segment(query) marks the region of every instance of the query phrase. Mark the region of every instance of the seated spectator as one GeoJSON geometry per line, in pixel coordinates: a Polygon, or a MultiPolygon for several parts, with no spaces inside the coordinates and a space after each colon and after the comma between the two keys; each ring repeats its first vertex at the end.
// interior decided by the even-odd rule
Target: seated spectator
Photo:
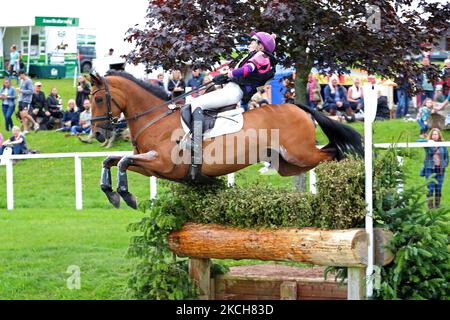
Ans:
{"type": "Polygon", "coordinates": [[[68,132],[70,132],[72,127],[75,126],[79,125],[79,122],[80,114],[76,107],[76,103],[74,99],[70,99],[68,102],[67,109],[64,113],[63,115],[62,122],[62,126],[59,130],[58,128],[57,131],[68,132]]]}
{"type": "Polygon", "coordinates": [[[39,81],[35,85],[35,91],[33,94],[31,104],[31,115],[36,122],[45,129],[50,116],[50,114],[47,110],[47,103],[45,95],[42,91],[42,85],[39,81]]]}
{"type": "Polygon", "coordinates": [[[155,83],[155,85],[160,87],[164,89],[165,89],[164,84],[164,75],[165,74],[161,73],[157,75],[157,79],[155,83]]]}
{"type": "Polygon", "coordinates": [[[390,119],[390,112],[388,104],[388,100],[387,96],[383,96],[382,97],[381,92],[378,92],[377,106],[377,110],[375,120],[386,120],[390,119]]]}
{"type": "Polygon", "coordinates": [[[358,111],[363,108],[364,104],[363,95],[363,89],[361,85],[360,84],[360,79],[355,77],[353,86],[350,87],[347,94],[347,99],[349,103],[349,104],[353,111],[358,111]]]}
{"type": "Polygon", "coordinates": [[[338,84],[338,75],[333,75],[330,79],[329,84],[325,87],[324,92],[325,99],[324,104],[324,109],[329,112],[331,116],[335,116],[338,111],[345,111],[347,116],[346,119],[348,121],[354,121],[355,117],[352,109],[349,104],[347,100],[347,95],[346,91],[344,87],[338,84]]]}
{"type": "Polygon", "coordinates": [[[216,90],[216,86],[214,85],[208,86],[209,83],[210,85],[212,81],[212,77],[209,75],[205,75],[203,79],[203,85],[208,85],[199,91],[199,95],[203,95],[205,92],[207,88],[209,93],[210,92],[216,90]]]}
{"type": "Polygon", "coordinates": [[[46,101],[47,108],[46,115],[50,117],[49,118],[47,125],[47,129],[54,129],[56,121],[56,119],[60,119],[64,116],[61,110],[61,99],[57,93],[57,88],[53,87],[50,94],[47,98],[47,103],[46,101]]]}
{"type": "Polygon", "coordinates": [[[80,115],[79,125],[75,125],[71,127],[71,135],[76,135],[82,133],[84,133],[89,134],[91,130],[91,112],[90,107],[91,107],[89,99],[85,99],[84,103],[83,104],[84,110],[80,115]]]}
{"type": "MultiPolygon", "coordinates": [[[[191,70],[192,74],[192,78],[188,81],[187,86],[191,88],[190,90],[194,90],[198,88],[202,85],[203,85],[203,76],[200,72],[199,68],[195,68],[191,70]]],[[[197,97],[198,95],[198,93],[193,93],[192,95],[193,97],[197,97]]]]}
{"type": "Polygon", "coordinates": [[[12,136],[7,140],[2,143],[2,147],[0,149],[0,155],[3,155],[4,150],[8,147],[12,148],[12,154],[24,154],[28,153],[28,149],[26,143],[25,137],[21,132],[19,127],[15,126],[12,129],[13,136],[12,136]]]}

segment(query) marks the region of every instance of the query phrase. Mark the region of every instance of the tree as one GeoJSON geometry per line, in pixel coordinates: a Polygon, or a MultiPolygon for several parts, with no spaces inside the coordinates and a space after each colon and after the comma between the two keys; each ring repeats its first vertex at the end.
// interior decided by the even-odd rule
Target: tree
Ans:
{"type": "MultiPolygon", "coordinates": [[[[324,74],[333,72],[346,73],[352,67],[366,69],[371,75],[375,73],[387,78],[393,78],[401,71],[405,77],[415,80],[422,71],[422,66],[411,60],[405,60],[406,56],[420,54],[424,43],[437,44],[438,40],[446,34],[450,17],[450,4],[434,3],[424,0],[399,0],[395,1],[377,0],[364,1],[360,0],[245,0],[219,0],[215,1],[199,0],[150,0],[147,15],[148,20],[144,29],[131,28],[126,39],[131,42],[135,41],[136,49],[128,55],[128,60],[134,63],[144,62],[150,69],[160,66],[169,69],[191,61],[208,67],[224,58],[230,58],[232,54],[241,54],[236,49],[236,42],[245,43],[244,35],[253,30],[261,30],[278,34],[276,54],[282,64],[287,67],[293,66],[297,69],[296,87],[298,101],[305,101],[305,89],[309,72],[314,67],[324,74]]],[[[437,79],[437,68],[431,68],[427,70],[431,79],[437,79]]]]}

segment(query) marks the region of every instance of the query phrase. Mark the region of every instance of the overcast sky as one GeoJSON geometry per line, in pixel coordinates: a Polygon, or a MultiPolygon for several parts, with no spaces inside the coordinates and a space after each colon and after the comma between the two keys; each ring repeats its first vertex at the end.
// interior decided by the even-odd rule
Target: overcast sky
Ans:
{"type": "MultiPolygon", "coordinates": [[[[127,29],[138,23],[143,24],[148,4],[148,0],[77,0],[68,1],[64,0],[20,0],[20,11],[27,15],[40,16],[67,17],[80,17],[80,27],[85,28],[95,28],[97,36],[97,53],[100,57],[105,54],[109,48],[114,48],[116,53],[120,55],[127,53],[133,47],[123,41],[124,35],[127,29]]],[[[20,15],[19,10],[11,9],[20,15]]],[[[4,13],[0,17],[1,20],[4,13]]]]}

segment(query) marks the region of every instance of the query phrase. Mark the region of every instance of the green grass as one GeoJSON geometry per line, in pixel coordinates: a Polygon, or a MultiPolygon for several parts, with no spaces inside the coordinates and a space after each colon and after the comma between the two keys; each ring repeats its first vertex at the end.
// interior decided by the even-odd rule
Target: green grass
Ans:
{"type": "MultiPolygon", "coordinates": [[[[132,262],[124,257],[131,234],[125,231],[127,224],[141,218],[140,213],[124,207],[119,210],[113,209],[99,189],[101,158],[82,159],[84,211],[75,211],[74,160],[70,159],[21,160],[14,167],[15,210],[11,212],[6,211],[6,198],[5,167],[0,167],[0,248],[0,299],[126,299],[126,282],[132,262]],[[81,290],[68,290],[65,281],[70,275],[65,272],[70,265],[78,265],[81,270],[81,290]]],[[[81,143],[73,137],[66,138],[61,133],[40,131],[26,135],[29,147],[43,153],[104,151],[96,141],[90,145],[81,143]]],[[[374,123],[374,142],[415,141],[418,137],[419,130],[416,123],[395,120],[374,123]]],[[[260,176],[257,171],[262,165],[256,165],[236,173],[236,183],[243,185],[260,181],[278,186],[291,186],[292,178],[284,178],[277,175],[260,176]]],[[[424,155],[423,149],[410,149],[411,156],[405,159],[405,168],[407,175],[406,187],[424,184],[424,179],[418,176],[424,155]]],[[[139,200],[149,199],[149,178],[133,173],[129,173],[129,187],[139,200]]],[[[52,86],[58,87],[65,103],[76,95],[71,80],[52,80],[40,79],[47,94],[52,86]]],[[[130,143],[118,142],[110,151],[131,150],[130,143]]],[[[446,194],[449,181],[445,178],[442,203],[450,205],[450,197],[446,194]]],[[[6,140],[9,136],[4,129],[3,117],[0,122],[0,130],[6,140]]],[[[318,139],[321,144],[328,142],[319,129],[318,139]]],[[[363,132],[362,122],[353,125],[358,131],[363,132]]],[[[159,192],[164,192],[164,184],[158,183],[159,192]]],[[[227,261],[228,266],[243,262],[227,261]]],[[[450,133],[445,132],[446,140],[450,139],[450,133]]]]}
{"type": "Polygon", "coordinates": [[[0,212],[0,289],[0,299],[126,299],[126,281],[131,268],[131,260],[125,258],[130,233],[126,232],[126,226],[132,221],[136,221],[142,215],[138,212],[107,210],[88,210],[82,211],[54,209],[20,209],[13,212],[0,212]],[[66,272],[70,265],[79,266],[81,273],[81,290],[68,290],[66,283],[71,274],[66,272]]]}

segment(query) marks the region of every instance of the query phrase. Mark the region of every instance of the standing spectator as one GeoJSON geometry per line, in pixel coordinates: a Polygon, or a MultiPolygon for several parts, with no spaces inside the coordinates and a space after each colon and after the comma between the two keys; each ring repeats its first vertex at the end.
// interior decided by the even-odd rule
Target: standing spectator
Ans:
{"type": "MultiPolygon", "coordinates": [[[[432,83],[429,80],[426,74],[426,72],[423,72],[419,77],[419,86],[422,92],[420,96],[420,104],[422,104],[425,100],[427,98],[433,99],[434,95],[434,87],[432,83]]],[[[427,70],[431,68],[430,61],[428,57],[424,57],[422,60],[422,64],[425,70],[427,70]]]]}
{"type": "Polygon", "coordinates": [[[318,79],[311,73],[308,78],[307,89],[307,98],[308,104],[312,109],[316,110],[319,104],[323,103],[323,100],[321,94],[321,88],[318,79]]]}
{"type": "Polygon", "coordinates": [[[442,82],[442,93],[447,96],[450,92],[450,59],[446,59],[444,63],[444,67],[442,70],[441,76],[442,82]]]}
{"type": "Polygon", "coordinates": [[[16,83],[19,84],[19,80],[18,73],[20,69],[20,55],[15,44],[14,43],[11,47],[10,57],[9,66],[9,77],[10,81],[14,76],[16,79],[16,83]]]}
{"type": "Polygon", "coordinates": [[[21,132],[19,127],[15,126],[11,129],[13,134],[8,140],[4,141],[0,150],[0,155],[3,155],[3,153],[6,147],[8,147],[12,148],[12,154],[25,154],[29,151],[28,150],[26,143],[25,137],[21,132]]]}
{"type": "Polygon", "coordinates": [[[84,111],[84,100],[89,99],[90,93],[90,86],[83,75],[78,76],[78,83],[76,95],[76,104],[78,108],[79,111],[82,112],[84,111]]]}
{"type": "MultiPolygon", "coordinates": [[[[448,165],[449,158],[447,147],[425,147],[425,158],[422,170],[421,171],[421,176],[425,176],[427,180],[435,174],[434,178],[438,182],[432,181],[428,184],[428,205],[429,209],[440,207],[440,203],[445,172],[445,169],[448,165]]],[[[439,129],[433,128],[428,135],[428,139],[435,142],[440,142],[444,141],[442,134],[439,129]]]]}
{"type": "Polygon", "coordinates": [[[23,70],[19,70],[19,77],[21,81],[20,84],[18,105],[19,113],[19,117],[22,123],[23,131],[24,129],[24,134],[28,133],[28,124],[29,122],[33,123],[35,131],[39,130],[39,125],[33,118],[30,114],[31,110],[30,109],[31,104],[34,90],[32,81],[27,76],[23,70]]]}
{"type": "Polygon", "coordinates": [[[44,127],[45,130],[50,115],[48,111],[47,110],[47,104],[46,98],[44,92],[42,92],[42,83],[40,82],[36,82],[35,87],[35,91],[33,94],[31,104],[31,115],[35,121],[44,127]],[[41,118],[41,121],[38,121],[38,118],[41,118]]]}
{"type": "Polygon", "coordinates": [[[76,103],[74,99],[70,99],[68,102],[67,109],[64,113],[62,120],[62,128],[56,130],[59,131],[66,132],[70,132],[72,127],[74,126],[78,126],[79,124],[80,113],[76,109],[76,103]]]}
{"type": "Polygon", "coordinates": [[[47,108],[46,115],[49,116],[49,120],[47,125],[47,129],[53,129],[55,125],[55,121],[56,119],[60,119],[64,116],[61,110],[62,106],[61,103],[61,99],[57,93],[57,88],[53,87],[50,94],[47,98],[47,108]]]}
{"type": "Polygon", "coordinates": [[[15,108],[16,90],[11,86],[9,78],[5,78],[2,90],[1,89],[0,99],[2,102],[2,108],[3,114],[5,118],[5,127],[6,131],[10,131],[12,129],[13,125],[12,115],[13,115],[15,108]]]}
{"type": "Polygon", "coordinates": [[[397,86],[397,100],[398,100],[396,112],[396,118],[400,118],[407,115],[408,113],[409,106],[411,99],[409,92],[408,92],[411,86],[409,79],[406,79],[405,75],[402,72],[397,78],[395,82],[396,82],[397,86]]]}
{"type": "Polygon", "coordinates": [[[80,133],[84,133],[89,134],[91,130],[91,112],[90,107],[91,107],[89,99],[85,99],[83,104],[84,108],[83,107],[84,110],[80,115],[79,125],[75,125],[71,127],[71,135],[76,135],[80,133]]]}
{"type": "MultiPolygon", "coordinates": [[[[343,86],[338,84],[338,77],[334,74],[330,79],[329,84],[325,87],[324,92],[325,99],[324,104],[324,109],[329,112],[331,116],[336,116],[337,110],[346,112],[347,116],[351,116],[350,121],[354,120],[354,115],[352,110],[348,103],[346,98],[347,94],[343,86]]],[[[349,122],[349,117],[345,119],[349,122]]]]}
{"type": "Polygon", "coordinates": [[[426,138],[428,129],[429,129],[428,118],[430,116],[432,108],[433,108],[433,100],[429,98],[428,97],[425,101],[424,105],[420,108],[417,116],[417,120],[420,127],[420,136],[424,138],[426,138]]]}
{"type": "Polygon", "coordinates": [[[185,90],[185,83],[183,79],[181,78],[181,74],[180,70],[174,70],[172,73],[171,77],[168,84],[168,90],[171,94],[172,98],[175,98],[183,94],[185,90]]]}
{"type": "Polygon", "coordinates": [[[361,85],[360,86],[360,81],[359,77],[354,79],[354,84],[350,87],[347,93],[347,98],[350,108],[355,111],[362,109],[364,105],[363,93],[363,89],[361,85]]]}
{"type": "MultiPolygon", "coordinates": [[[[193,69],[192,70],[192,78],[188,81],[187,86],[192,88],[189,90],[194,90],[202,86],[203,82],[203,76],[200,72],[199,68],[195,68],[193,69]]],[[[197,97],[198,95],[198,93],[194,93],[193,92],[192,97],[197,97]]]]}

